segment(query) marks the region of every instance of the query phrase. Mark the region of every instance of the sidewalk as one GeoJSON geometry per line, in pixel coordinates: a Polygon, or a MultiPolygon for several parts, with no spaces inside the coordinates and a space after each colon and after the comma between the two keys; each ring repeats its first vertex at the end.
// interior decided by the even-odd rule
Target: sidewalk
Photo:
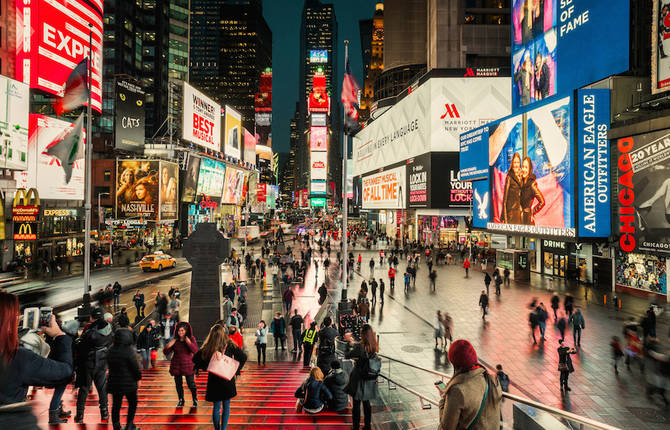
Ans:
{"type": "MultiPolygon", "coordinates": [[[[482,273],[474,270],[467,279],[460,265],[437,266],[437,292],[430,292],[427,265],[420,263],[415,286],[406,297],[403,291],[402,274],[406,266],[405,261],[398,266],[399,274],[395,292],[387,288],[386,306],[373,308],[371,322],[380,336],[381,352],[388,356],[446,373],[453,372],[444,353],[434,350],[433,323],[437,309],[448,312],[454,320],[454,339],[465,338],[472,342],[483,364],[491,370],[500,362],[508,374],[517,393],[556,407],[627,429],[645,429],[651,426],[670,423],[670,414],[658,396],[649,401],[644,395],[644,378],[637,367],[628,372],[623,364],[618,377],[614,374],[609,346],[610,336],[621,336],[622,324],[627,315],[584,300],[578,286],[533,277],[530,284],[512,282],[511,287],[504,287],[500,297],[490,297],[490,313],[483,323],[478,305],[479,294],[484,287],[482,273]],[[576,370],[570,377],[572,392],[561,398],[557,366],[558,331],[553,324],[553,314],[547,325],[547,341],[533,346],[528,323],[528,304],[535,296],[549,308],[551,293],[545,289],[546,282],[551,282],[562,297],[567,290],[574,294],[577,307],[581,305],[586,321],[581,350],[573,359],[576,370]]],[[[422,393],[438,397],[430,380],[422,372],[394,365],[391,373],[422,393]]],[[[659,321],[657,330],[662,343],[668,345],[668,318],[665,314],[659,321]]],[[[631,312],[638,306],[646,308],[645,300],[632,298],[625,299],[631,312]]],[[[388,266],[375,268],[375,277],[387,279],[388,266]]],[[[348,289],[357,292],[362,278],[356,274],[348,289]]],[[[364,264],[377,252],[355,250],[362,253],[364,264]]],[[[566,343],[572,347],[572,334],[567,332],[566,343]]],[[[369,268],[363,264],[363,275],[368,278],[369,268]]]]}

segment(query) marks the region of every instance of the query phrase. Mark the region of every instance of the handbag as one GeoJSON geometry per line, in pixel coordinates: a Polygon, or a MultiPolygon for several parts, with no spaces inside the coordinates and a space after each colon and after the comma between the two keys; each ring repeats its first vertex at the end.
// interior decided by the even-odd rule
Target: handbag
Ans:
{"type": "Polygon", "coordinates": [[[564,372],[565,371],[569,371],[569,367],[567,363],[559,363],[558,367],[558,371],[564,372]]]}
{"type": "Polygon", "coordinates": [[[225,355],[226,346],[224,349],[223,353],[217,351],[210,360],[207,371],[217,376],[229,381],[233,379],[239,367],[239,362],[233,358],[225,355]]]}

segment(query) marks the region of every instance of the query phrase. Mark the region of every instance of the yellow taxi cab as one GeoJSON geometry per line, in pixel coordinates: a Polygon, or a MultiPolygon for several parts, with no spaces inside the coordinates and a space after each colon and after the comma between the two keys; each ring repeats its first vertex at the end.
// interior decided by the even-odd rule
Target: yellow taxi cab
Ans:
{"type": "Polygon", "coordinates": [[[159,251],[158,251],[153,254],[145,255],[141,260],[139,264],[140,269],[144,271],[155,270],[161,271],[164,269],[172,267],[172,268],[176,267],[177,262],[175,258],[169,255],[159,251]]]}

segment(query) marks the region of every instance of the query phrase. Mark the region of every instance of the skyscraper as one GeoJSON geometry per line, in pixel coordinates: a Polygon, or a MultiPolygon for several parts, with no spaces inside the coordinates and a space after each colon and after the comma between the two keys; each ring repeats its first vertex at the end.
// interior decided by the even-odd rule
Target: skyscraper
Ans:
{"type": "Polygon", "coordinates": [[[254,98],[259,89],[259,82],[261,73],[272,66],[272,33],[263,16],[261,0],[191,0],[192,15],[191,26],[192,35],[190,50],[191,71],[190,80],[192,84],[222,105],[229,105],[242,114],[244,127],[253,131],[255,113],[254,106],[254,98]]]}
{"type": "Polygon", "coordinates": [[[359,25],[363,58],[363,67],[364,79],[361,97],[360,109],[361,121],[366,121],[369,117],[369,110],[374,98],[374,83],[378,76],[383,72],[384,32],[384,4],[380,2],[375,5],[375,13],[373,19],[360,21],[359,25]]]}

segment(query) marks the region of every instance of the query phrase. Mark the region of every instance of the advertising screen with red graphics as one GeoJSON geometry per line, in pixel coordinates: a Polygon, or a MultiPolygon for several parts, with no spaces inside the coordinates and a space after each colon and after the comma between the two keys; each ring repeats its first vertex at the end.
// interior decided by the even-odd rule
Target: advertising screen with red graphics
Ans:
{"type": "Polygon", "coordinates": [[[314,126],[310,128],[310,147],[311,151],[327,151],[328,133],[327,127],[318,127],[314,126]]]}
{"type": "Polygon", "coordinates": [[[89,31],[91,35],[92,53],[92,75],[91,79],[92,97],[92,108],[101,113],[102,101],[102,64],[103,0],[22,0],[16,2],[17,26],[16,79],[28,84],[33,88],[45,91],[62,97],[65,83],[73,69],[85,58],[89,57],[89,31]],[[89,22],[92,26],[89,30],[89,22]]]}

